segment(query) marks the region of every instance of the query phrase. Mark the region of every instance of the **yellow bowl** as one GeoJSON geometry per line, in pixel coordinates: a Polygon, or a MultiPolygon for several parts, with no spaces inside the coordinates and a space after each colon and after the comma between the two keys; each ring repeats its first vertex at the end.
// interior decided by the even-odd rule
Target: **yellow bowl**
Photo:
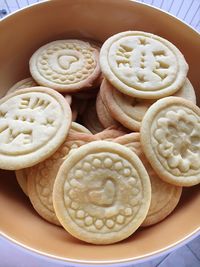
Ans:
{"type": "MultiPolygon", "coordinates": [[[[2,95],[17,81],[29,76],[28,65],[29,58],[37,48],[50,41],[72,37],[81,38],[85,37],[103,42],[108,37],[118,32],[129,30],[140,30],[154,33],[172,41],[182,52],[190,66],[189,77],[196,90],[198,100],[200,104],[200,80],[199,76],[200,42],[199,34],[177,19],[159,10],[143,4],[126,0],[59,0],[43,2],[25,9],[10,16],[0,22],[0,86],[2,95]]],[[[200,215],[199,211],[200,201],[200,191],[198,186],[184,190],[183,196],[180,203],[174,212],[164,221],[154,226],[138,230],[134,235],[120,243],[107,246],[97,246],[84,243],[72,237],[61,228],[48,223],[36,214],[28,200],[17,185],[13,172],[1,171],[0,184],[0,230],[3,236],[28,249],[53,258],[63,260],[73,264],[78,263],[93,264],[126,263],[138,260],[144,260],[151,256],[167,250],[197,234],[200,228],[200,215]]]]}

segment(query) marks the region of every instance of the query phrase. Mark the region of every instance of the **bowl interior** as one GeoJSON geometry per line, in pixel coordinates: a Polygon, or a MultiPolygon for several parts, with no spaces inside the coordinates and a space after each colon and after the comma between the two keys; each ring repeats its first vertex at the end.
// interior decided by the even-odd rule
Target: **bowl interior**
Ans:
{"type": "MultiPolygon", "coordinates": [[[[0,42],[0,95],[3,96],[10,86],[21,79],[29,76],[28,61],[33,52],[42,45],[50,41],[67,38],[87,38],[102,42],[110,36],[118,32],[128,30],[141,30],[157,34],[171,41],[181,50],[189,64],[189,78],[196,90],[197,98],[200,104],[200,81],[199,77],[200,35],[178,20],[160,11],[142,4],[126,0],[100,0],[96,1],[88,0],[58,0],[44,2],[21,11],[4,19],[0,24],[1,37],[0,42]]],[[[199,211],[200,195],[199,186],[185,189],[180,203],[173,213],[164,221],[151,227],[138,230],[134,235],[120,243],[106,246],[97,246],[84,243],[72,237],[61,228],[48,223],[38,216],[31,206],[28,199],[19,188],[14,176],[14,172],[0,171],[0,230],[2,234],[26,247],[56,258],[64,259],[68,261],[86,263],[113,263],[138,259],[154,254],[178,243],[198,231],[200,224],[200,215],[199,211]]]]}

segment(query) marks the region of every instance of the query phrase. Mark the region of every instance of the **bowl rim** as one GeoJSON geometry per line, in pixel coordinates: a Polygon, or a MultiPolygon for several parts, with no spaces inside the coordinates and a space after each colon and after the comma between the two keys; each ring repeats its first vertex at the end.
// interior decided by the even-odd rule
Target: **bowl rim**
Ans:
{"type": "MultiPolygon", "coordinates": [[[[9,241],[14,245],[21,248],[30,253],[41,257],[47,258],[52,261],[59,263],[63,263],[64,262],[68,264],[74,264],[74,267],[87,266],[99,266],[97,267],[104,266],[113,266],[117,267],[127,266],[138,263],[143,263],[154,259],[158,257],[166,254],[172,252],[172,251],[181,247],[189,242],[198,236],[200,236],[200,226],[189,234],[183,238],[178,240],[172,244],[163,248],[150,253],[148,253],[143,256],[132,257],[124,259],[118,260],[79,260],[70,258],[62,257],[47,253],[33,248],[24,244],[24,243],[20,242],[6,234],[0,231],[0,236],[9,241]]],[[[200,32],[199,32],[189,24],[181,19],[170,13],[164,10],[159,7],[153,6],[147,3],[135,1],[136,0],[126,0],[126,2],[134,2],[134,4],[139,5],[147,6],[151,9],[155,9],[184,24],[191,30],[200,37],[200,32]]],[[[46,5],[51,0],[42,0],[41,2],[37,2],[21,8],[10,13],[4,17],[0,19],[0,22],[7,20],[20,12],[26,11],[34,6],[39,5],[46,5]]],[[[114,1],[118,2],[121,0],[116,0],[114,1]]]]}

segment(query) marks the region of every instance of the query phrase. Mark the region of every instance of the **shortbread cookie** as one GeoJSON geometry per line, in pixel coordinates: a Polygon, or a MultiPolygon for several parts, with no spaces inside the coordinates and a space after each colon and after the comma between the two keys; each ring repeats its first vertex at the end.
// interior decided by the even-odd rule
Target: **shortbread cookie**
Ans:
{"type": "Polygon", "coordinates": [[[16,178],[19,185],[24,193],[28,196],[27,181],[27,170],[29,169],[23,169],[15,171],[16,178]]]}
{"type": "Polygon", "coordinates": [[[72,96],[70,95],[65,95],[64,97],[68,104],[71,106],[72,102],[72,96]]]}
{"type": "Polygon", "coordinates": [[[196,96],[195,91],[191,83],[187,77],[186,80],[184,84],[173,96],[176,96],[184,98],[187,100],[188,100],[194,103],[195,105],[196,103],[196,96]]]}
{"type": "Polygon", "coordinates": [[[112,141],[116,138],[124,135],[128,133],[125,130],[125,129],[114,127],[110,127],[108,128],[107,128],[101,132],[98,133],[93,136],[97,139],[95,140],[101,140],[112,141]]]}
{"type": "Polygon", "coordinates": [[[89,104],[82,117],[82,121],[84,126],[85,126],[94,134],[98,133],[104,130],[105,129],[101,124],[98,118],[96,110],[96,106],[93,102],[89,104]]]}
{"type": "Polygon", "coordinates": [[[131,130],[135,131],[139,131],[141,124],[142,119],[145,113],[149,107],[152,103],[150,100],[146,100],[142,99],[137,101],[136,98],[131,97],[124,94],[123,94],[117,90],[105,79],[102,83],[100,91],[105,104],[111,115],[115,120],[119,122],[125,127],[131,130]]]}
{"type": "Polygon", "coordinates": [[[142,150],[140,142],[140,133],[132,133],[117,138],[113,141],[126,146],[138,155],[146,169],[148,173],[151,183],[152,191],[151,202],[149,210],[147,216],[141,226],[149,226],[159,222],[164,219],[174,210],[178,203],[180,199],[182,191],[182,187],[175,186],[165,182],[159,178],[160,177],[156,174],[147,160],[142,150]]]}
{"type": "Polygon", "coordinates": [[[29,89],[22,89],[6,96],[0,100],[0,169],[17,170],[32,166],[52,155],[63,142],[67,136],[71,123],[71,110],[62,95],[51,89],[42,87],[33,87],[29,89]]]}
{"type": "Polygon", "coordinates": [[[53,191],[53,202],[57,217],[64,228],[72,235],[86,242],[97,244],[108,244],[117,242],[126,238],[132,234],[141,224],[145,218],[148,211],[151,197],[151,188],[148,175],[144,167],[138,157],[132,151],[121,145],[110,142],[102,141],[97,141],[82,146],[72,153],[62,165],[57,175],[53,191]]]}
{"type": "Polygon", "coordinates": [[[188,66],[181,52],[171,43],[167,40],[151,33],[136,31],[127,31],[125,32],[119,33],[109,38],[102,46],[100,54],[100,64],[103,73],[113,86],[123,93],[135,97],[149,99],[158,99],[175,93],[184,84],[188,70],[188,66]]]}
{"type": "Polygon", "coordinates": [[[72,122],[70,130],[73,131],[80,133],[92,134],[87,128],[80,124],[76,122],[72,122]]]}
{"type": "Polygon", "coordinates": [[[143,118],[141,129],[141,144],[146,156],[150,162],[153,168],[156,172],[164,181],[180,186],[191,186],[200,183],[200,109],[190,101],[177,97],[169,97],[159,100],[150,107],[143,118]]]}
{"type": "Polygon", "coordinates": [[[24,79],[20,81],[15,84],[7,91],[6,95],[7,95],[16,91],[20,89],[28,88],[37,86],[38,84],[34,81],[32,77],[31,77],[24,79]]]}
{"type": "Polygon", "coordinates": [[[80,40],[71,39],[67,40],[60,40],[49,43],[43,46],[36,51],[33,55],[30,60],[30,71],[33,77],[39,84],[44,86],[48,86],[61,92],[75,92],[86,89],[92,88],[96,85],[96,81],[99,77],[101,73],[99,63],[99,51],[88,43],[80,40]]]}
{"type": "Polygon", "coordinates": [[[71,151],[82,145],[95,140],[91,135],[74,133],[70,130],[69,134],[65,141],[61,146],[51,157],[40,163],[28,169],[28,193],[30,200],[32,204],[35,209],[40,215],[42,217],[53,224],[60,225],[55,213],[52,201],[52,195],[54,183],[57,173],[61,165],[71,151]]]}
{"type": "Polygon", "coordinates": [[[97,115],[101,124],[106,128],[109,127],[114,126],[112,125],[119,126],[119,123],[111,117],[110,113],[108,109],[104,103],[102,99],[100,92],[97,96],[96,103],[96,109],[97,115]]]}

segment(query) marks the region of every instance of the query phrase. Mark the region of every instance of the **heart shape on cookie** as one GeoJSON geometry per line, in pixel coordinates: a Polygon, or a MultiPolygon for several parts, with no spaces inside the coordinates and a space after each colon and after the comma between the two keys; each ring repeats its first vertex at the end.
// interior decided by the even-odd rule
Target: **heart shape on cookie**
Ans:
{"type": "Polygon", "coordinates": [[[90,202],[98,206],[110,206],[114,202],[115,194],[115,185],[113,181],[109,179],[108,178],[104,184],[103,184],[101,188],[93,190],[92,189],[89,193],[89,198],[90,202]]]}

